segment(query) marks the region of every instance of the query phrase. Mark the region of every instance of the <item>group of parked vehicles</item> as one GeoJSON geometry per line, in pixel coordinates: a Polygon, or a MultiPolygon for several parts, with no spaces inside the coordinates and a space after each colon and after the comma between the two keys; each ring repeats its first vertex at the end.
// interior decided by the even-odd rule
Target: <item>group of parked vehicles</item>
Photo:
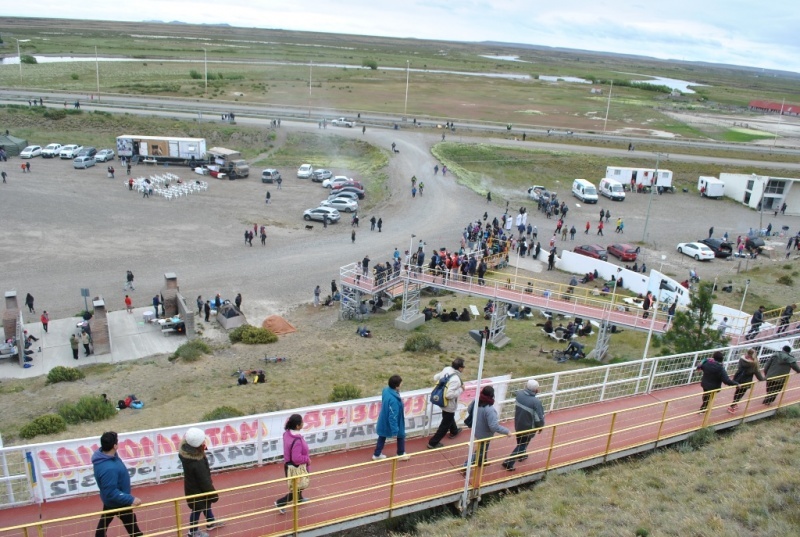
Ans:
{"type": "Polygon", "coordinates": [[[64,145],[57,143],[51,143],[43,148],[37,145],[31,145],[24,148],[20,153],[20,158],[29,159],[37,157],[48,158],[72,159],[74,169],[85,169],[93,166],[98,162],[107,162],[115,158],[115,152],[110,149],[103,149],[99,151],[93,147],[85,147],[75,144],[70,144],[64,145]]]}

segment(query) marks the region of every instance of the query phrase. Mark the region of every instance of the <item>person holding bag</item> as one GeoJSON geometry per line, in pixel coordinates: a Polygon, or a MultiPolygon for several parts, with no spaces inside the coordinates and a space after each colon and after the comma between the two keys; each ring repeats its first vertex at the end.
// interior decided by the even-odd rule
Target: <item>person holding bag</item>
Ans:
{"type": "MultiPolygon", "coordinates": [[[[206,435],[204,431],[198,428],[189,428],[185,434],[179,450],[179,458],[183,467],[184,479],[184,495],[193,496],[198,494],[214,492],[209,463],[205,455],[206,445],[206,435]]],[[[191,511],[189,522],[189,537],[208,537],[208,533],[200,529],[198,524],[201,513],[206,516],[206,529],[212,529],[222,526],[222,523],[216,523],[215,518],[211,509],[211,505],[219,500],[219,496],[215,494],[209,494],[204,496],[186,499],[191,511]]]]}
{"type": "Polygon", "coordinates": [[[283,438],[284,460],[284,472],[286,477],[292,477],[303,476],[288,481],[289,493],[275,501],[275,505],[281,514],[285,514],[283,507],[294,501],[294,482],[297,480],[298,504],[308,500],[302,497],[302,491],[309,486],[308,469],[310,465],[309,448],[304,438],[300,432],[303,427],[302,415],[292,414],[286,422],[283,438]]]}

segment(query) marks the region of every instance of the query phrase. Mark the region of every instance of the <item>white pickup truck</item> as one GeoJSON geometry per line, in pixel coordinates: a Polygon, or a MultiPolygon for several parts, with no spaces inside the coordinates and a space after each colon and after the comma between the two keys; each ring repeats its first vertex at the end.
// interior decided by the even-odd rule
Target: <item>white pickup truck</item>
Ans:
{"type": "Polygon", "coordinates": [[[338,118],[331,121],[331,124],[335,126],[339,126],[351,128],[355,126],[355,122],[346,118],[342,117],[338,118]]]}

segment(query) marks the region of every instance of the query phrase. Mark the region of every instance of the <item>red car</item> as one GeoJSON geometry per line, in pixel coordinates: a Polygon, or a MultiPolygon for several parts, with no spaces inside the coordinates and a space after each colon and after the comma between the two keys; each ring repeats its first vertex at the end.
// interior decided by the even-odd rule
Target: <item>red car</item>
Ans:
{"type": "Polygon", "coordinates": [[[363,184],[358,181],[348,181],[350,182],[336,184],[332,186],[332,190],[338,190],[345,187],[353,187],[359,189],[363,192],[364,188],[363,184]]]}
{"type": "Polygon", "coordinates": [[[616,243],[608,246],[607,250],[609,254],[614,256],[625,262],[630,261],[636,261],[637,257],[637,248],[627,243],[616,243]]]}
{"type": "Polygon", "coordinates": [[[574,248],[573,252],[590,257],[607,261],[607,254],[606,249],[599,245],[595,244],[596,245],[584,245],[574,248]]]}

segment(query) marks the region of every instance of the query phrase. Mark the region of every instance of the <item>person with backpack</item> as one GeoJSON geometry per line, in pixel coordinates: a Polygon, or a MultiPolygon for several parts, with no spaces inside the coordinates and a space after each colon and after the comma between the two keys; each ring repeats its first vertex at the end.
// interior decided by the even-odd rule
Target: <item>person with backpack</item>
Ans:
{"type": "Polygon", "coordinates": [[[797,359],[792,354],[792,347],[785,345],[780,352],[773,354],[768,360],[764,368],[764,375],[767,380],[767,396],[763,401],[763,405],[769,405],[773,403],[777,396],[784,388],[791,370],[800,373],[800,367],[797,363],[797,359]]]}
{"type": "MultiPolygon", "coordinates": [[[[215,491],[212,480],[209,464],[205,454],[206,446],[206,435],[203,430],[194,427],[187,430],[181,443],[178,455],[183,469],[184,479],[184,496],[192,496],[215,491]]],[[[216,522],[210,505],[220,500],[217,493],[188,499],[187,503],[191,511],[189,519],[189,537],[208,537],[208,533],[200,529],[198,524],[201,513],[206,517],[206,529],[213,529],[223,525],[216,522]]]]}
{"type": "Polygon", "coordinates": [[[737,370],[732,379],[740,384],[735,390],[732,403],[728,408],[728,412],[732,414],[736,412],[740,401],[752,384],[754,375],[760,381],[764,381],[765,379],[760,370],[758,361],[756,357],[756,349],[752,348],[747,350],[745,354],[739,358],[737,370]]]}
{"type": "Polygon", "coordinates": [[[703,390],[702,403],[698,412],[705,412],[709,403],[712,393],[720,390],[723,383],[732,386],[739,386],[739,383],[729,378],[726,370],[723,364],[724,358],[723,352],[715,351],[710,359],[703,360],[697,369],[702,371],[701,386],[703,390]]]}
{"type": "MultiPolygon", "coordinates": [[[[478,466],[483,466],[488,455],[489,443],[488,439],[493,437],[495,433],[507,435],[511,434],[507,428],[500,425],[496,409],[494,408],[495,394],[493,386],[489,385],[484,387],[481,391],[477,399],[473,400],[469,407],[467,420],[465,420],[465,424],[475,428],[475,441],[487,439],[486,441],[480,443],[478,450],[478,466]]],[[[463,471],[466,472],[466,467],[475,461],[474,456],[463,464],[463,471]]]]}
{"type": "Polygon", "coordinates": [[[528,379],[525,390],[519,390],[516,395],[514,424],[516,433],[516,446],[508,458],[501,465],[509,471],[513,471],[515,463],[523,461],[527,459],[526,451],[529,443],[537,433],[532,429],[539,429],[545,426],[544,411],[541,401],[536,396],[539,390],[539,383],[534,379],[528,379]]]}
{"type": "Polygon", "coordinates": [[[427,444],[427,449],[434,449],[444,447],[440,442],[449,431],[449,438],[454,438],[463,430],[456,425],[455,416],[459,398],[464,389],[461,377],[465,367],[464,358],[455,358],[451,365],[446,367],[432,378],[437,384],[434,393],[441,386],[442,398],[440,402],[432,401],[432,403],[442,408],[442,417],[438,428],[427,444]]]}

